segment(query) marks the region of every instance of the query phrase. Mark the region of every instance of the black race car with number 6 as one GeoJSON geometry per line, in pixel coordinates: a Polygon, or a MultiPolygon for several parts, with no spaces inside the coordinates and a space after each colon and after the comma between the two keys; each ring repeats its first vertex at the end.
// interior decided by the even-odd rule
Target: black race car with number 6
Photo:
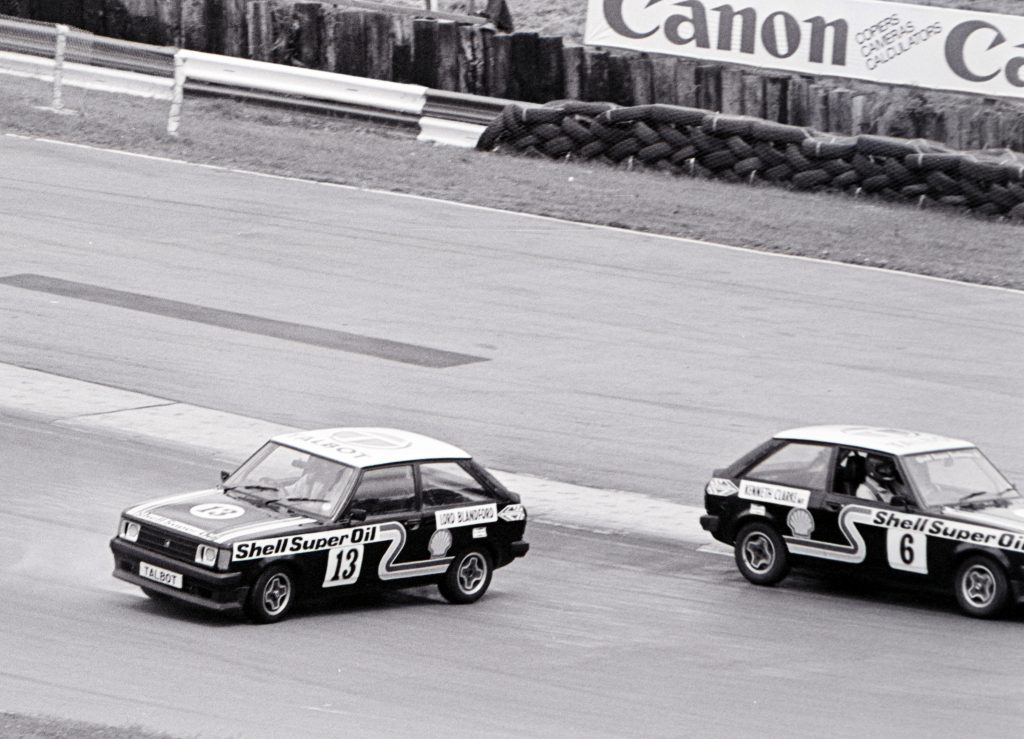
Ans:
{"type": "Polygon", "coordinates": [[[781,432],[725,468],[715,471],[705,490],[705,513],[700,524],[720,541],[734,546],[737,568],[752,583],[771,586],[784,578],[791,564],[815,568],[852,568],[899,582],[951,589],[963,613],[978,617],[994,617],[1012,602],[1024,601],[1024,498],[972,443],[923,433],[875,427],[818,426],[781,432]]]}
{"type": "Polygon", "coordinates": [[[219,611],[241,609],[256,623],[282,620],[298,599],[385,587],[404,587],[436,583],[445,599],[460,604],[478,600],[489,587],[493,571],[526,554],[530,546],[523,540],[527,514],[517,495],[507,490],[463,450],[428,437],[395,429],[339,428],[287,434],[270,440],[232,474],[222,473],[221,487],[153,500],[125,510],[110,545],[115,559],[114,576],[139,586],[150,597],[173,599],[219,611]]]}

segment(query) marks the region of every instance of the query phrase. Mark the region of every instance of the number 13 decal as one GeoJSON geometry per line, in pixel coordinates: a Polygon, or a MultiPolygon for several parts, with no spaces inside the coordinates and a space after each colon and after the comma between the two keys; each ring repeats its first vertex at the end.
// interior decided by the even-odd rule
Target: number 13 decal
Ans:
{"type": "Polygon", "coordinates": [[[887,532],[887,553],[889,565],[894,569],[922,574],[927,574],[927,535],[922,532],[889,528],[887,532]]]}
{"type": "Polygon", "coordinates": [[[363,544],[332,548],[328,552],[326,571],[323,586],[325,588],[352,584],[359,578],[363,557],[363,544]]]}

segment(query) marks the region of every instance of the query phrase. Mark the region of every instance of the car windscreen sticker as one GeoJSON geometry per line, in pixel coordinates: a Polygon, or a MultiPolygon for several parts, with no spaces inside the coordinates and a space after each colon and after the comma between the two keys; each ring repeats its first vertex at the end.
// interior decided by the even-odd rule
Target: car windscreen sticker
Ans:
{"type": "Polygon", "coordinates": [[[444,529],[497,522],[497,507],[495,503],[443,510],[435,512],[436,529],[444,529]]]}
{"type": "Polygon", "coordinates": [[[743,499],[799,508],[807,508],[810,495],[808,490],[793,488],[774,484],[742,480],[739,487],[739,497],[743,499]]]}

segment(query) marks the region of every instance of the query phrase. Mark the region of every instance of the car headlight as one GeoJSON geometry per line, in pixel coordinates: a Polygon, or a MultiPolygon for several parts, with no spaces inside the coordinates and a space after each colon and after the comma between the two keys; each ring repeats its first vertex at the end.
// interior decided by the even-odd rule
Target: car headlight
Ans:
{"type": "Polygon", "coordinates": [[[140,531],[140,525],[137,523],[123,518],[120,523],[118,535],[121,538],[133,543],[137,541],[140,531]]]}
{"type": "Polygon", "coordinates": [[[218,548],[210,545],[201,544],[196,548],[195,561],[205,566],[212,567],[217,563],[218,552],[218,548]]]}

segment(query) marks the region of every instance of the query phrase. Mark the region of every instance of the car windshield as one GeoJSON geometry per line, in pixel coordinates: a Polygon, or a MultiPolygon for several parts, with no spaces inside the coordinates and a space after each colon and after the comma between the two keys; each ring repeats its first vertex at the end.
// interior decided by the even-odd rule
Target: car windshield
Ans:
{"type": "Polygon", "coordinates": [[[1017,499],[1021,497],[1011,484],[977,448],[964,449],[920,454],[904,457],[903,462],[910,481],[926,506],[936,506],[969,504],[989,504],[1000,501],[1017,499]]]}
{"type": "Polygon", "coordinates": [[[344,498],[357,475],[355,468],[289,447],[269,442],[224,481],[223,486],[226,493],[244,496],[260,504],[281,506],[323,517],[329,516],[339,501],[344,498]]]}

